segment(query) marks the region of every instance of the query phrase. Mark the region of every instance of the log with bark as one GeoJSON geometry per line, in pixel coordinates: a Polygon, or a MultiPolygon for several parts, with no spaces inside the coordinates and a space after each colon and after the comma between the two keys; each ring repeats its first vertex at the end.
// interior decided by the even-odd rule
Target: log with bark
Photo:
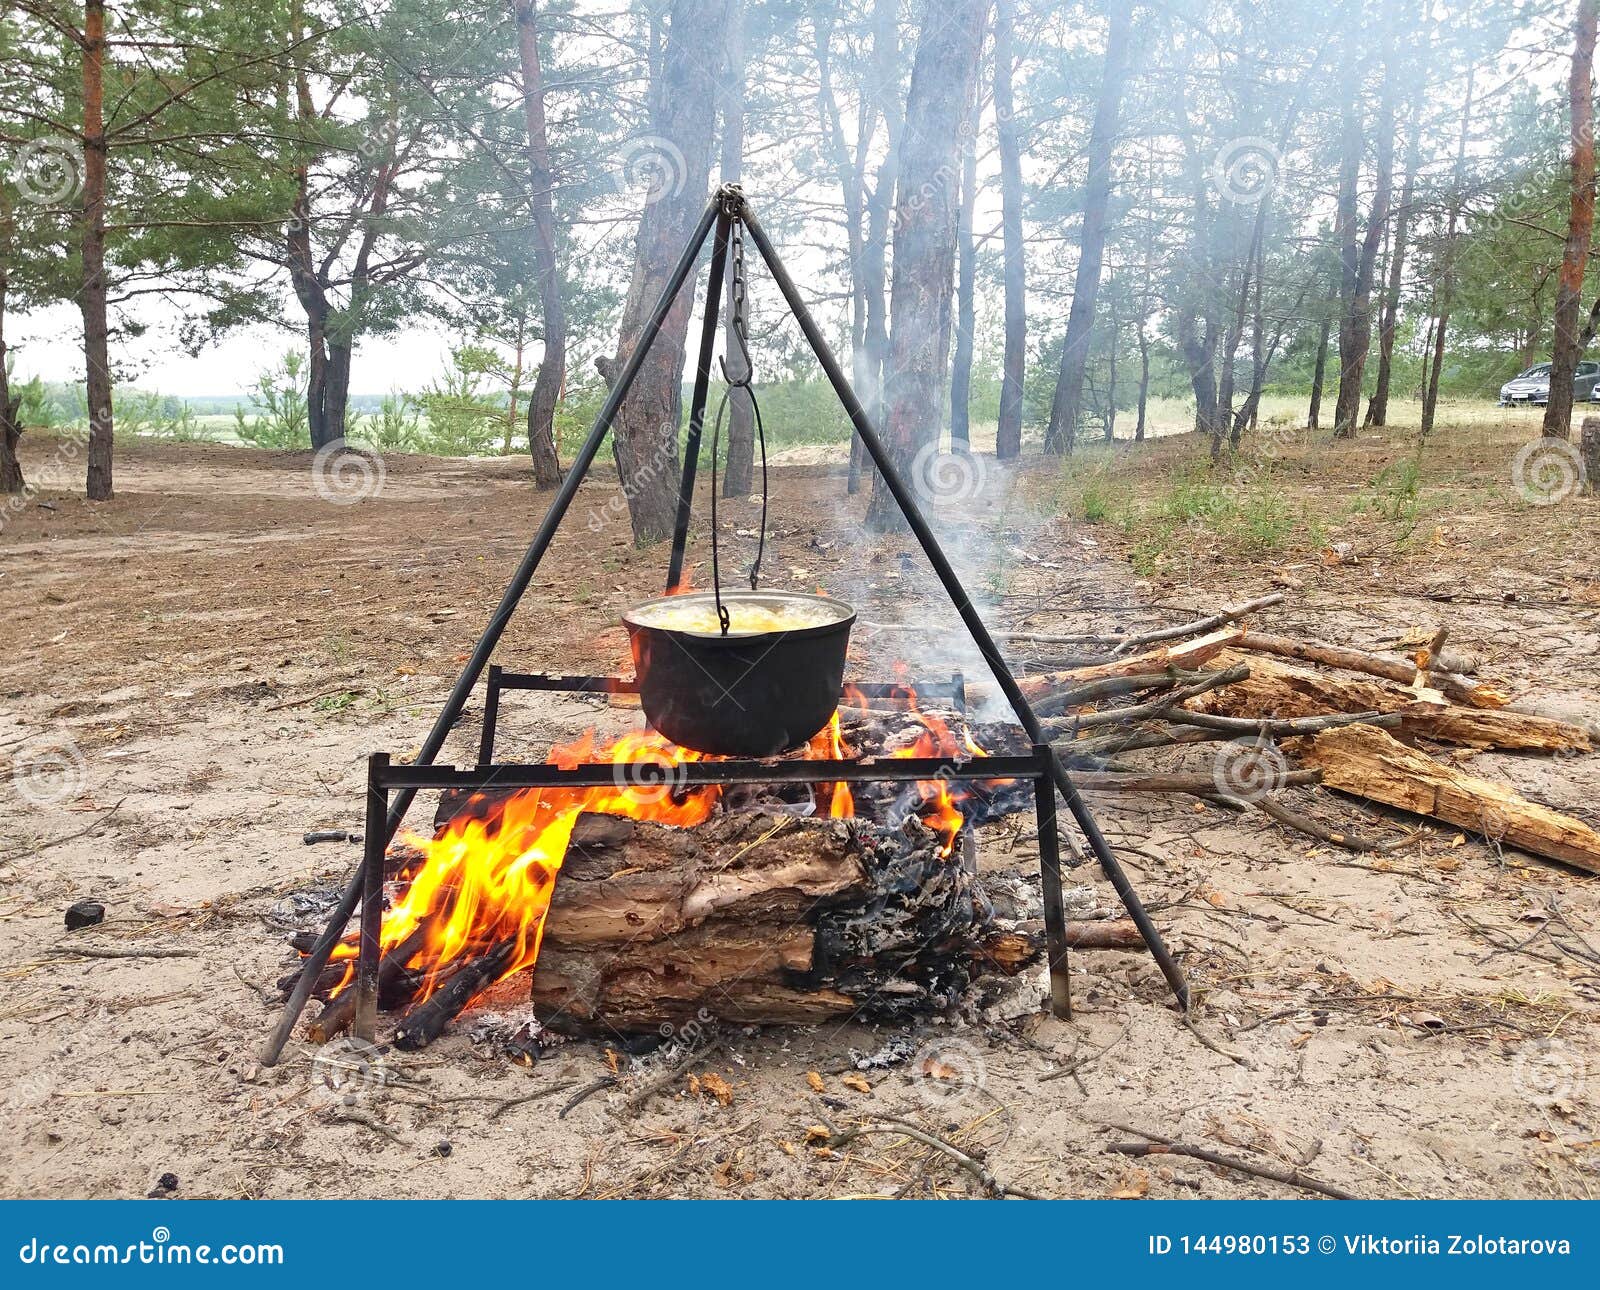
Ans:
{"type": "Polygon", "coordinates": [[[1185,704],[1192,710],[1226,716],[1296,718],[1343,712],[1375,712],[1399,714],[1402,734],[1475,747],[1553,753],[1590,751],[1591,736],[1581,727],[1554,719],[1503,709],[1474,708],[1451,703],[1442,692],[1424,686],[1406,687],[1375,678],[1344,676],[1226,650],[1214,656],[1209,666],[1223,669],[1247,663],[1250,674],[1234,684],[1198,696],[1185,704]]]}
{"type": "Polygon", "coordinates": [[[1285,750],[1307,767],[1320,769],[1323,784],[1362,798],[1437,819],[1540,856],[1555,859],[1593,873],[1600,873],[1600,834],[1580,820],[1526,799],[1510,786],[1464,772],[1397,741],[1384,731],[1366,725],[1353,725],[1285,743],[1285,750]]]}
{"type": "Polygon", "coordinates": [[[862,823],[755,813],[716,817],[691,830],[600,815],[580,817],[557,885],[531,987],[536,1010],[548,1028],[581,1032],[600,1026],[627,1033],[652,1030],[706,1014],[737,1023],[809,1023],[856,1014],[892,1019],[949,1005],[983,973],[1015,974],[1038,956],[1038,933],[996,920],[980,879],[940,853],[941,840],[914,820],[900,830],[862,823]]]}
{"type": "Polygon", "coordinates": [[[1405,685],[1412,685],[1421,674],[1454,701],[1479,708],[1499,708],[1509,703],[1509,696],[1494,687],[1459,674],[1472,660],[1446,654],[1431,660],[1427,672],[1412,660],[1384,655],[1314,639],[1301,639],[1247,630],[1234,645],[1235,649],[1275,655],[1373,675],[1405,685]]]}

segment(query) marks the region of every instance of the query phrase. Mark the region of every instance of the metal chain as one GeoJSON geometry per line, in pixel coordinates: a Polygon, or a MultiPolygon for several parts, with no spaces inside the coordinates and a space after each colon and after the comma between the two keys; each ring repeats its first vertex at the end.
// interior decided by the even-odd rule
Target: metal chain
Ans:
{"type": "Polygon", "coordinates": [[[731,267],[729,328],[738,349],[743,374],[737,378],[730,373],[726,353],[719,360],[725,385],[714,422],[710,462],[713,594],[722,635],[729,635],[730,615],[721,598],[718,541],[717,497],[717,459],[721,428],[731,394],[735,390],[743,390],[750,401],[761,454],[761,512],[757,552],[749,572],[750,590],[757,590],[764,553],[768,516],[769,487],[767,453],[762,415],[752,384],[754,371],[748,340],[748,283],[745,267],[743,222],[735,214],[730,227],[730,253],[731,267]]]}

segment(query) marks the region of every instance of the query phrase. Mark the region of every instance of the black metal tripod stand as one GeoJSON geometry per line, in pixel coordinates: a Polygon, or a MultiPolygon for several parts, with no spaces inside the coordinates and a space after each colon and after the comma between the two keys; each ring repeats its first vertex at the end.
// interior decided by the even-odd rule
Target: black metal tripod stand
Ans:
{"type": "MultiPolygon", "coordinates": [[[[375,1022],[384,852],[420,788],[571,786],[612,782],[608,766],[603,779],[551,766],[492,765],[492,736],[487,736],[481,765],[471,770],[431,768],[484,671],[592,464],[662,325],[692,271],[708,235],[715,233],[668,575],[669,589],[680,582],[731,231],[737,221],[758,250],[873,462],[1033,746],[1032,756],[1007,766],[1011,774],[1036,780],[1053,1002],[1058,1015],[1068,1011],[1064,932],[1060,899],[1052,783],[1063,799],[1185,1012],[1189,1006],[1189,985],[1147,913],[996,644],[951,566],[745,196],[735,184],[714,193],[518,567],[411,767],[391,767],[387,755],[375,754],[369,765],[364,858],[313,950],[261,1056],[264,1065],[275,1064],[326,962],[359,903],[362,910],[355,1035],[370,1040],[375,1022]]],[[[805,762],[779,771],[774,763],[712,763],[690,765],[691,783],[732,783],[803,777],[817,781],[906,777],[851,763],[805,762]]],[[[999,763],[945,761],[898,764],[915,778],[993,776],[999,763]]],[[[604,678],[558,678],[588,689],[604,678]]]]}

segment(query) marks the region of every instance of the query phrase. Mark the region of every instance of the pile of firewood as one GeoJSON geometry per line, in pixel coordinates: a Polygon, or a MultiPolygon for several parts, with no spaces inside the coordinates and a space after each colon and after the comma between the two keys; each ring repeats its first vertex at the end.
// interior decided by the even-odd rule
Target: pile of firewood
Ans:
{"type": "Polygon", "coordinates": [[[1591,752],[1592,734],[1582,726],[1515,709],[1505,691],[1474,678],[1475,660],[1448,654],[1442,629],[1412,656],[1384,655],[1321,640],[1292,638],[1252,630],[1243,619],[1282,600],[1276,593],[1189,624],[1131,636],[1006,634],[1009,649],[1033,657],[1034,671],[1020,682],[1086,790],[1185,792],[1242,809],[1258,808],[1282,824],[1355,851],[1378,849],[1386,844],[1322,824],[1287,804],[1282,789],[1317,783],[1357,799],[1436,819],[1489,840],[1600,873],[1600,833],[1583,821],[1527,799],[1507,784],[1467,773],[1447,758],[1450,747],[1561,756],[1591,752]],[[1210,773],[1150,771],[1123,760],[1136,750],[1213,744],[1210,773]]]}

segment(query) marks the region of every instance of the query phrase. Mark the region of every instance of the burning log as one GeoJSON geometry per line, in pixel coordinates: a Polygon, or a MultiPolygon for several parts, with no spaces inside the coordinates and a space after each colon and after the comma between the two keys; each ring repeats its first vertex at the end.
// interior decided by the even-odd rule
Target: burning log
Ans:
{"type": "Polygon", "coordinates": [[[506,941],[464,965],[435,993],[424,1002],[412,1008],[397,1026],[394,1039],[396,1047],[408,1051],[424,1048],[440,1035],[448,1024],[486,987],[498,979],[510,964],[518,947],[514,941],[506,941]]]}
{"type": "Polygon", "coordinates": [[[1593,873],[1600,873],[1600,834],[1583,822],[1528,800],[1508,786],[1468,774],[1400,743],[1382,730],[1357,724],[1284,745],[1300,761],[1321,771],[1326,785],[1354,795],[1441,820],[1541,856],[1558,860],[1593,873]]]}
{"type": "Polygon", "coordinates": [[[1038,956],[1036,938],[996,920],[980,880],[943,854],[944,841],[914,820],[897,830],[863,821],[836,821],[756,814],[717,817],[692,830],[601,815],[580,817],[549,912],[531,990],[536,1009],[548,1028],[580,1032],[600,1026],[626,1033],[648,1031],[708,1016],[743,1024],[812,1023],[858,1013],[892,1020],[956,1001],[975,977],[988,972],[1015,973],[1038,956]]]}

